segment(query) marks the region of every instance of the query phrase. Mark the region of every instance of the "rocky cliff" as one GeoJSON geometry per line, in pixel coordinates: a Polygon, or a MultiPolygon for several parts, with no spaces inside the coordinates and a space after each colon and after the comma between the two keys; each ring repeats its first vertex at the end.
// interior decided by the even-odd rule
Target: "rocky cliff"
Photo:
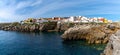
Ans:
{"type": "Polygon", "coordinates": [[[67,40],[82,40],[80,39],[88,41],[88,43],[107,43],[109,39],[109,37],[119,29],[119,28],[112,24],[108,25],[78,25],[68,29],[69,30],[66,30],[62,36],[62,39],[67,40]]]}
{"type": "Polygon", "coordinates": [[[17,23],[11,23],[7,25],[6,23],[2,24],[0,24],[0,28],[1,30],[12,31],[17,31],[30,32],[43,31],[54,30],[56,28],[57,22],[51,22],[38,24],[33,23],[31,24],[22,24],[15,22],[17,23]]]}
{"type": "Polygon", "coordinates": [[[111,36],[107,45],[104,51],[101,55],[120,55],[120,30],[118,31],[114,34],[111,35],[113,36],[111,36]]]}
{"type": "Polygon", "coordinates": [[[16,31],[29,32],[42,31],[64,31],[73,26],[74,24],[71,26],[70,24],[66,23],[62,23],[58,24],[57,22],[48,22],[36,24],[37,23],[35,23],[21,24],[17,22],[13,22],[15,23],[4,23],[0,24],[0,30],[12,31],[16,31]]]}

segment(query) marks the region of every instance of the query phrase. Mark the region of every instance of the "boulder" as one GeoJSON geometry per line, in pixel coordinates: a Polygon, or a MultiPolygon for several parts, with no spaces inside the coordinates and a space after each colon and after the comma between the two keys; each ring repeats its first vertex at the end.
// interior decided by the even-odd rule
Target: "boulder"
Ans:
{"type": "Polygon", "coordinates": [[[101,55],[120,55],[120,30],[119,30],[114,34],[112,34],[106,47],[104,51],[101,55]]]}

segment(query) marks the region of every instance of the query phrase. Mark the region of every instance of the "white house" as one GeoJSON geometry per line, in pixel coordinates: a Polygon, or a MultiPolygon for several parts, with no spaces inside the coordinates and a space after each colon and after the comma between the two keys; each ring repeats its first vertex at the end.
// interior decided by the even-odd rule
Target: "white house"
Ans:
{"type": "Polygon", "coordinates": [[[48,22],[48,20],[42,19],[37,19],[37,23],[40,24],[38,23],[48,22]]]}
{"type": "Polygon", "coordinates": [[[74,22],[75,19],[74,16],[70,16],[72,17],[69,17],[68,21],[70,22],[74,22]]]}
{"type": "Polygon", "coordinates": [[[108,23],[112,23],[112,20],[108,20],[108,23]]]}
{"type": "Polygon", "coordinates": [[[98,19],[99,18],[96,17],[92,18],[94,20],[92,21],[98,23],[98,19]]]}
{"type": "Polygon", "coordinates": [[[94,19],[90,18],[89,17],[88,22],[93,22],[94,19]]]}
{"type": "Polygon", "coordinates": [[[79,17],[75,16],[71,16],[68,20],[69,22],[73,22],[76,23],[81,22],[81,20],[82,16],[77,16],[79,17]]]}
{"type": "Polygon", "coordinates": [[[82,16],[78,16],[74,18],[74,22],[77,23],[81,22],[81,20],[82,16]]]}
{"type": "Polygon", "coordinates": [[[104,22],[104,18],[102,17],[98,17],[98,23],[103,23],[104,22]]]}
{"type": "Polygon", "coordinates": [[[69,18],[71,17],[60,17],[62,18],[61,22],[69,22],[69,18]]]}
{"type": "Polygon", "coordinates": [[[89,22],[89,19],[86,17],[82,16],[81,19],[80,23],[81,22],[85,23],[89,22]]]}

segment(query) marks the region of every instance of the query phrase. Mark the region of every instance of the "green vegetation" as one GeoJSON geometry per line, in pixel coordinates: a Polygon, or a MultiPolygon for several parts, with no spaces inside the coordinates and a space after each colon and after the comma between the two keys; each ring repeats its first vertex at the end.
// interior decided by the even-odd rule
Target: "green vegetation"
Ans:
{"type": "Polygon", "coordinates": [[[13,26],[17,26],[21,24],[18,22],[14,22],[10,25],[13,26]]]}
{"type": "Polygon", "coordinates": [[[69,23],[69,27],[72,27],[76,24],[73,23],[69,23]]]}
{"type": "Polygon", "coordinates": [[[49,21],[47,22],[43,22],[43,24],[44,24],[53,25],[51,24],[56,25],[57,22],[53,22],[49,21]]]}

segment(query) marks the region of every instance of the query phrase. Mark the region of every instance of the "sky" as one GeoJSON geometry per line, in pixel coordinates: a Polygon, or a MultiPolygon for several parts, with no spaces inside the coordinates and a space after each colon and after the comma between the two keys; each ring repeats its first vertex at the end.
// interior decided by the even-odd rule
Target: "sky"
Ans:
{"type": "Polygon", "coordinates": [[[59,17],[75,16],[79,16],[94,17],[104,17],[110,20],[116,21],[120,20],[120,0],[0,0],[0,22],[12,22],[19,21],[29,18],[33,18],[48,17],[61,16],[59,17]]]}

